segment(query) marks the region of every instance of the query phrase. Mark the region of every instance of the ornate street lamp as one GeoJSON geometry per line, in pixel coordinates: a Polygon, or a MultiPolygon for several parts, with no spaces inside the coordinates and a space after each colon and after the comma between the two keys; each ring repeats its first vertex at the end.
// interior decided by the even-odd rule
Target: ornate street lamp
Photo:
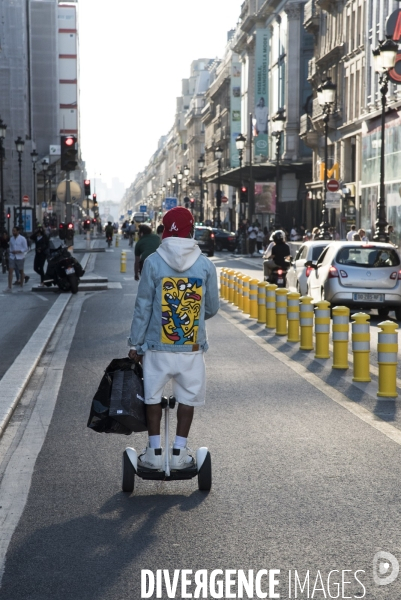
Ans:
{"type": "Polygon", "coordinates": [[[44,160],[40,163],[42,164],[43,182],[44,187],[43,194],[43,199],[46,204],[47,204],[47,199],[46,188],[47,182],[46,175],[48,167],[48,164],[46,160],[44,160]]]}
{"type": "Polygon", "coordinates": [[[221,216],[220,212],[221,208],[221,201],[222,193],[220,189],[220,181],[221,163],[221,159],[223,155],[223,150],[219,147],[217,147],[214,152],[215,158],[218,162],[218,177],[216,194],[217,216],[217,227],[220,228],[221,226],[221,216]]]}
{"type": "Polygon", "coordinates": [[[19,135],[15,141],[16,149],[18,154],[19,174],[19,215],[18,224],[21,230],[23,229],[22,206],[22,154],[24,150],[24,142],[19,135]]]}
{"type": "Polygon", "coordinates": [[[203,183],[203,171],[205,164],[204,157],[203,153],[199,158],[197,162],[198,162],[199,171],[200,183],[200,223],[202,224],[204,220],[204,204],[203,183]]]}
{"type": "Polygon", "coordinates": [[[185,177],[189,177],[188,176],[190,172],[190,170],[188,166],[189,165],[185,165],[183,169],[183,173],[185,177]]]}
{"type": "Polygon", "coordinates": [[[241,204],[242,190],[243,185],[242,176],[242,171],[243,153],[246,143],[246,137],[241,133],[236,139],[236,147],[238,152],[239,158],[240,180],[240,221],[242,218],[242,202],[241,204]]]}
{"type": "Polygon", "coordinates": [[[285,118],[283,109],[280,109],[272,119],[272,134],[276,139],[276,193],[275,216],[275,230],[280,226],[279,210],[280,198],[280,167],[281,145],[282,133],[284,130],[285,118]]]}
{"type": "Polygon", "coordinates": [[[0,117],[0,192],[1,196],[0,209],[0,233],[6,232],[5,221],[5,203],[4,194],[3,171],[4,151],[3,140],[5,139],[7,126],[0,117]]]}
{"type": "Polygon", "coordinates": [[[36,230],[36,202],[37,196],[36,173],[36,163],[38,156],[36,149],[35,148],[31,153],[33,173],[33,215],[32,222],[33,232],[37,231],[36,230]]]}
{"type": "Polygon", "coordinates": [[[379,196],[377,204],[377,216],[375,224],[375,234],[373,238],[375,241],[386,242],[390,241],[386,230],[388,223],[386,217],[385,188],[385,116],[387,100],[389,73],[395,66],[398,49],[398,44],[390,38],[383,42],[380,42],[378,47],[373,50],[373,60],[375,71],[379,74],[379,78],[382,110],[381,115],[381,143],[380,166],[380,185],[379,196]]]}
{"type": "Polygon", "coordinates": [[[328,166],[328,126],[331,112],[335,102],[337,86],[332,82],[329,76],[325,81],[317,90],[318,101],[323,110],[324,116],[323,120],[325,127],[324,133],[325,137],[324,154],[325,154],[324,163],[325,161],[324,176],[323,205],[322,208],[322,222],[320,225],[320,230],[319,239],[328,240],[332,238],[329,232],[328,213],[326,201],[328,174],[327,176],[328,166]]]}

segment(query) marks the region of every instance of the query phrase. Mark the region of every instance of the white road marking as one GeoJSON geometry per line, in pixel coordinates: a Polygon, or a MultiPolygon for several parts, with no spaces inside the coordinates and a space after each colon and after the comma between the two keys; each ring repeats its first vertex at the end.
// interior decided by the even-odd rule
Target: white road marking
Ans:
{"type": "MultiPolygon", "coordinates": [[[[369,425],[382,433],[397,444],[401,446],[401,431],[395,427],[377,417],[373,413],[347,398],[345,395],[333,388],[309,371],[302,365],[276,348],[265,343],[265,338],[253,335],[254,332],[250,332],[247,326],[239,323],[225,311],[221,310],[219,314],[259,345],[262,349],[287,366],[306,380],[323,394],[338,404],[369,425]]],[[[249,322],[253,324],[254,320],[249,322]]]]}
{"type": "Polygon", "coordinates": [[[49,298],[46,297],[36,293],[35,296],[35,297],[39,298],[44,301],[49,301],[49,298]]]}
{"type": "Polygon", "coordinates": [[[62,343],[56,343],[49,365],[45,369],[45,376],[43,384],[38,394],[36,403],[22,436],[6,467],[0,486],[0,583],[3,574],[6,554],[11,538],[23,512],[27,499],[36,460],[45,439],[52,417],[62,379],[63,373],[73,339],[85,296],[75,297],[71,301],[55,331],[55,341],[62,339],[62,343]]]}

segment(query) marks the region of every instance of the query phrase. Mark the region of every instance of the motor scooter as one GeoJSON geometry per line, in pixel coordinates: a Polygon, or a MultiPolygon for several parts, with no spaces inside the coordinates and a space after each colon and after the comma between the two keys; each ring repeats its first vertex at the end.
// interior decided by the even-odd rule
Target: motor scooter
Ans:
{"type": "Polygon", "coordinates": [[[85,272],[78,260],[70,254],[66,246],[64,246],[60,240],[51,240],[49,244],[49,254],[47,258],[47,267],[43,284],[49,287],[52,285],[57,285],[61,291],[69,291],[74,294],[78,292],[78,286],[81,278],[85,272]]]}

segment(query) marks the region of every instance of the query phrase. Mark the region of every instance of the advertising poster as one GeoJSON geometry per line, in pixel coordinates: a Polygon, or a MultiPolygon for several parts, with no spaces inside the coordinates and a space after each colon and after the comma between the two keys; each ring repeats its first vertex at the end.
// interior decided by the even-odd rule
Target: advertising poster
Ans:
{"type": "Polygon", "coordinates": [[[276,203],[276,187],[275,183],[271,182],[261,183],[257,182],[259,183],[255,183],[255,214],[268,213],[275,213],[276,203]]]}
{"type": "Polygon", "coordinates": [[[254,152],[255,156],[268,156],[268,80],[267,76],[268,60],[268,31],[265,29],[257,29],[256,34],[255,63],[255,105],[253,110],[254,116],[254,152]]]}
{"type": "Polygon", "coordinates": [[[233,60],[231,64],[231,109],[230,120],[231,142],[230,152],[231,162],[231,167],[234,168],[239,166],[239,157],[236,145],[236,138],[242,133],[241,128],[241,65],[237,60],[233,60]]]}

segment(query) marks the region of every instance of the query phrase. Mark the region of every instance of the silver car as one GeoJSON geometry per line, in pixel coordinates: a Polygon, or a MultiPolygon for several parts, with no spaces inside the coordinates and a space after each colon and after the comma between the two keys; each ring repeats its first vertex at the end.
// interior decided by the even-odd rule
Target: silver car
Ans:
{"type": "Polygon", "coordinates": [[[377,308],[380,317],[386,317],[390,310],[395,310],[397,320],[401,320],[401,270],[399,254],[391,244],[371,242],[342,242],[331,242],[315,262],[307,262],[313,269],[308,279],[308,293],[315,301],[326,300],[330,302],[332,306],[343,305],[353,308],[377,308]]]}
{"type": "Polygon", "coordinates": [[[308,278],[312,270],[311,266],[307,266],[304,264],[308,261],[317,261],[323,250],[327,247],[328,241],[322,240],[306,241],[299,247],[295,255],[295,257],[291,262],[291,266],[287,273],[287,288],[292,291],[296,291],[303,295],[307,295],[307,286],[308,278]]]}

